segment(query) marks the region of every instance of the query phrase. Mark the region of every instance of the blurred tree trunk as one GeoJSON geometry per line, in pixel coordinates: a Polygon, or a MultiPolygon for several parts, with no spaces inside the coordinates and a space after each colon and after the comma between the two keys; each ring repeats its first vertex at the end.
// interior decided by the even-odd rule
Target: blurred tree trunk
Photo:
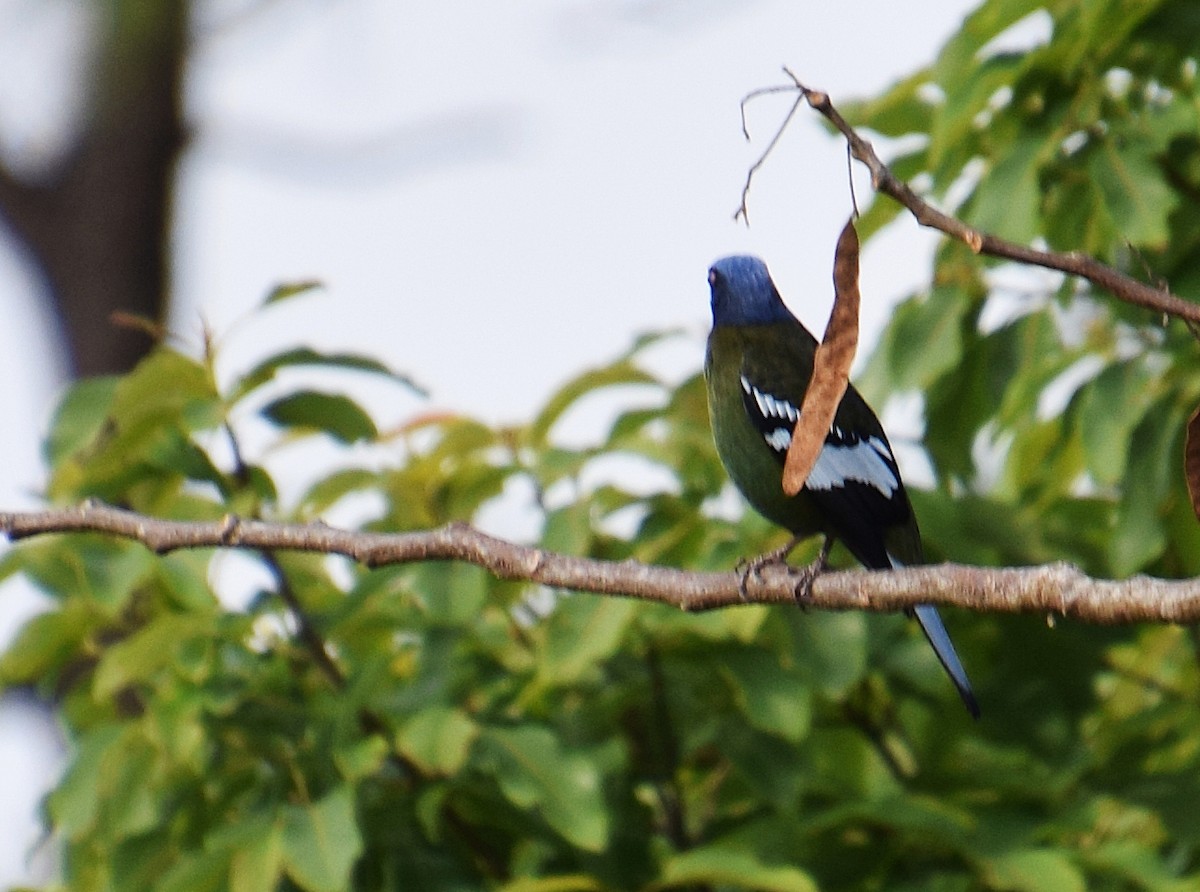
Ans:
{"type": "Polygon", "coordinates": [[[129,369],[152,345],[147,333],[111,323],[115,310],[161,322],[166,309],[169,289],[169,231],[175,166],[184,143],[181,90],[187,40],[188,0],[97,0],[101,3],[100,34],[80,134],[59,165],[37,182],[25,181],[0,165],[0,212],[36,263],[49,285],[70,351],[70,365],[77,375],[105,374],[129,369]]]}

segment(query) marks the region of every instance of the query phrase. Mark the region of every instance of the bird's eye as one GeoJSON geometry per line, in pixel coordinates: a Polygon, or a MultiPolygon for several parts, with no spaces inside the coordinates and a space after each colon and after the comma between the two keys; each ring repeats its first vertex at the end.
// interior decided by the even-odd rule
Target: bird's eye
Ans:
{"type": "Polygon", "coordinates": [[[715,269],[711,267],[708,273],[708,281],[711,286],[716,284],[720,278],[720,273],[715,269]]]}

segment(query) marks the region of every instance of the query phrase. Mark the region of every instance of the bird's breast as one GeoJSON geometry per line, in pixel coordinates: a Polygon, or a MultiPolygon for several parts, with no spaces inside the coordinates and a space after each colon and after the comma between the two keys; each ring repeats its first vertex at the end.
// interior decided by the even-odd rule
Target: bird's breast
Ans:
{"type": "Polygon", "coordinates": [[[768,519],[801,536],[822,532],[824,528],[809,494],[803,491],[789,498],[782,489],[782,462],[746,412],[743,380],[747,362],[747,352],[763,348],[751,334],[740,327],[723,326],[714,329],[708,341],[705,370],[711,425],[718,454],[732,481],[752,507],[768,519]]]}

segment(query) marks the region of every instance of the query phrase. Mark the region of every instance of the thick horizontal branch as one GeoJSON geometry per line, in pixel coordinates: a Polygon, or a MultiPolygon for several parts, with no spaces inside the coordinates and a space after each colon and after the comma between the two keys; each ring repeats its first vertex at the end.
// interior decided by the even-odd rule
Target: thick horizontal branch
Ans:
{"type": "MultiPolygon", "coordinates": [[[[1145,284],[1085,254],[1077,252],[1065,253],[1038,249],[1012,242],[979,230],[935,208],[915,193],[907,183],[897,177],[879,158],[870,142],[865,139],[844,119],[827,94],[804,86],[792,72],[784,68],[794,85],[786,87],[773,87],[752,93],[748,99],[760,93],[796,90],[814,110],[825,117],[847,140],[852,155],[867,167],[871,174],[873,187],[896,200],[909,210],[920,224],[940,231],[965,243],[976,253],[1043,267],[1082,278],[1128,303],[1195,323],[1200,323],[1200,305],[1176,296],[1166,289],[1145,284]]],[[[765,158],[765,155],[752,167],[744,190],[740,215],[744,215],[750,179],[765,158]]],[[[778,140],[778,133],[767,149],[768,154],[778,140]]],[[[795,110],[794,105],[783,126],[787,125],[795,110]]]]}
{"type": "MultiPolygon", "coordinates": [[[[48,533],[93,532],[135,540],[159,554],[187,548],[237,548],[302,551],[343,555],[369,567],[424,561],[458,560],[474,564],[503,579],[522,580],[559,588],[649,600],[695,611],[753,603],[793,603],[802,574],[779,566],[766,566],[759,577],[748,578],[743,600],[737,574],[688,571],[627,561],[617,562],[569,556],[501,540],[459,523],[428,531],[396,534],[367,533],[337,529],[320,524],[292,525],[243,520],[231,515],[218,522],[205,523],[162,520],[94,503],[70,509],[0,513],[0,530],[14,540],[48,533]]],[[[1200,619],[1200,580],[1166,580],[1140,576],[1120,581],[1092,579],[1067,563],[1025,568],[985,568],[945,564],[882,572],[857,571],[824,573],[817,578],[805,606],[824,609],[894,611],[922,603],[935,603],[979,611],[1055,614],[1095,623],[1158,622],[1194,622],[1200,619]]]]}

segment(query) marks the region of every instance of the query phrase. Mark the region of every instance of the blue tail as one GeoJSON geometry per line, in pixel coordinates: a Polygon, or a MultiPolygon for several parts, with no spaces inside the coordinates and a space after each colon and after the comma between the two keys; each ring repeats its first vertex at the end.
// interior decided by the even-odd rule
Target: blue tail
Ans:
{"type": "Polygon", "coordinates": [[[935,607],[929,603],[913,607],[913,613],[926,637],[973,718],[978,719],[980,715],[980,710],[972,690],[970,682],[946,630],[935,607]]]}

